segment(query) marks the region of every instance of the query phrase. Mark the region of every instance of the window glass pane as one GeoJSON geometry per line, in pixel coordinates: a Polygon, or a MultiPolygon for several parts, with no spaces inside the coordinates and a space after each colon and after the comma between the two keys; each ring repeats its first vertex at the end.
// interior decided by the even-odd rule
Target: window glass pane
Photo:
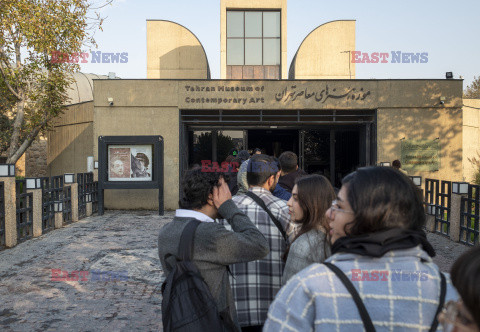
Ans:
{"type": "Polygon", "coordinates": [[[264,12],[263,15],[263,21],[264,19],[263,26],[263,36],[266,37],[280,37],[280,12],[264,12]]]}
{"type": "Polygon", "coordinates": [[[264,49],[263,56],[263,65],[280,65],[280,41],[279,37],[274,39],[264,39],[263,42],[264,49]]]}
{"type": "Polygon", "coordinates": [[[227,65],[243,65],[244,63],[244,40],[242,39],[227,39],[227,65]]]}
{"type": "Polygon", "coordinates": [[[262,35],[262,12],[245,12],[245,33],[246,37],[261,37],[262,35]]]}
{"type": "Polygon", "coordinates": [[[246,39],[245,42],[245,65],[262,65],[262,39],[246,39]]]}
{"type": "Polygon", "coordinates": [[[228,11],[227,14],[227,37],[243,37],[244,35],[244,20],[243,16],[244,12],[232,11],[228,11]]]}

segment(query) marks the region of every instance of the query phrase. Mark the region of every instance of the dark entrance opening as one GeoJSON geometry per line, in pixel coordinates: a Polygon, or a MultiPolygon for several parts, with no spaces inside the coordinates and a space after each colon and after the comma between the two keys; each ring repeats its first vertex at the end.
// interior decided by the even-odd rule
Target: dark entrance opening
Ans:
{"type": "Polygon", "coordinates": [[[285,151],[290,151],[295,152],[298,156],[299,150],[299,137],[298,130],[270,129],[262,129],[260,130],[254,129],[252,130],[248,130],[248,149],[254,150],[256,148],[260,148],[262,152],[268,155],[274,156],[278,158],[281,153],[285,151]]]}
{"type": "Polygon", "coordinates": [[[370,162],[370,157],[366,155],[371,150],[366,146],[370,144],[370,139],[367,135],[367,131],[365,126],[350,126],[346,127],[337,126],[314,129],[300,130],[300,166],[309,174],[320,174],[329,178],[334,186],[340,187],[342,178],[359,167],[368,165],[370,162]]]}

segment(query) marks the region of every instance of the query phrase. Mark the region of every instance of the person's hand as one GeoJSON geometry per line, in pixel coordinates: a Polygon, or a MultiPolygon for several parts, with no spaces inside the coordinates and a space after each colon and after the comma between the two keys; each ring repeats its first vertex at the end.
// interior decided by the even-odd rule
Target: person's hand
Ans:
{"type": "Polygon", "coordinates": [[[224,180],[222,176],[219,181],[219,187],[215,186],[213,189],[213,200],[214,206],[218,209],[223,203],[232,198],[231,193],[227,184],[224,180]]]}

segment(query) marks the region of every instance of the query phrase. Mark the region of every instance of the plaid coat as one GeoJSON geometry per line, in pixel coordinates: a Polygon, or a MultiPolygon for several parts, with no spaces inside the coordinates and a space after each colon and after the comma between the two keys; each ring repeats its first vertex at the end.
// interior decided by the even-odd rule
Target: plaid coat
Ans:
{"type": "MultiPolygon", "coordinates": [[[[263,325],[266,319],[268,310],[270,305],[281,286],[281,280],[284,267],[284,263],[281,258],[286,249],[286,244],[280,232],[266,212],[249,197],[245,195],[237,195],[232,198],[239,209],[246,214],[268,241],[270,248],[270,253],[263,259],[246,263],[235,264],[230,267],[233,275],[230,280],[235,300],[239,324],[243,327],[248,326],[263,325]]],[[[274,196],[268,191],[259,187],[254,187],[249,189],[263,200],[274,216],[280,221],[287,233],[291,232],[290,219],[286,202],[274,196]]]]}
{"type": "MultiPolygon", "coordinates": [[[[418,246],[410,249],[390,251],[380,258],[374,258],[344,253],[338,253],[325,260],[340,268],[352,282],[361,297],[377,331],[428,331],[434,319],[439,302],[440,292],[440,281],[439,270],[427,253],[418,246]],[[380,273],[374,277],[374,271],[380,273]]],[[[325,266],[320,264],[312,264],[291,278],[278,294],[269,311],[267,320],[263,331],[272,332],[295,331],[364,331],[364,326],[357,308],[350,294],[336,275],[325,266]]],[[[447,282],[446,303],[450,300],[456,300],[458,296],[450,281],[449,275],[445,274],[447,282]]]]}

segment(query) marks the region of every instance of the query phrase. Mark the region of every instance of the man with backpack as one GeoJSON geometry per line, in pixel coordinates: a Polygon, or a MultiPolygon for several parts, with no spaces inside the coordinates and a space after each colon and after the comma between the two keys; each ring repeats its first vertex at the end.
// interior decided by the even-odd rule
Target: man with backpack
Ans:
{"type": "Polygon", "coordinates": [[[290,222],[289,209],[285,201],[273,195],[280,173],[280,168],[273,157],[262,154],[252,155],[247,167],[247,179],[249,190],[245,195],[235,195],[233,200],[241,211],[247,215],[267,239],[270,247],[270,254],[259,260],[243,263],[239,263],[231,266],[233,276],[231,280],[239,321],[242,331],[261,331],[267,316],[268,308],[281,286],[281,279],[284,267],[282,256],[286,249],[287,239],[292,228],[290,222]]]}
{"type": "Polygon", "coordinates": [[[210,331],[239,331],[234,301],[228,277],[228,265],[262,258],[269,253],[269,246],[267,241],[245,214],[238,209],[231,199],[231,195],[223,175],[219,173],[202,172],[200,167],[187,172],[183,182],[183,197],[179,202],[180,208],[176,212],[174,219],[160,230],[158,241],[159,256],[163,270],[167,278],[163,286],[162,318],[164,325],[164,331],[201,331],[206,329],[210,331]],[[232,228],[233,232],[213,220],[219,217],[226,219],[232,228]]]}

